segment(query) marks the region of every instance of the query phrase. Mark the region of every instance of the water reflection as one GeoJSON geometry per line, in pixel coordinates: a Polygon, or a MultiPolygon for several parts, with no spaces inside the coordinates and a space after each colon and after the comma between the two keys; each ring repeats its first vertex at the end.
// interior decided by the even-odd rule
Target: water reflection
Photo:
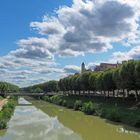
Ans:
{"type": "Polygon", "coordinates": [[[71,109],[67,109],[64,107],[62,107],[39,100],[31,100],[33,99],[29,100],[38,108],[39,108],[44,111],[48,115],[53,117],[57,115],[60,122],[64,124],[63,125],[69,128],[75,132],[76,133],[80,134],[83,140],[140,140],[140,136],[139,138],[140,133],[139,130],[135,130],[134,128],[128,129],[120,124],[115,125],[115,123],[110,123],[103,119],[100,119],[99,117],[84,115],[82,112],[70,110],[71,109]],[[122,127],[124,129],[124,133],[122,129],[122,127]],[[128,133],[126,132],[129,131],[128,133]]]}
{"type": "Polygon", "coordinates": [[[139,133],[134,131],[130,131],[122,127],[120,128],[119,129],[118,127],[117,132],[121,133],[130,134],[137,135],[140,139],[140,134],[139,133]]]}
{"type": "MultiPolygon", "coordinates": [[[[48,140],[46,139],[51,140],[82,140],[82,139],[79,135],[75,133],[71,130],[65,127],[58,121],[57,117],[50,117],[46,114],[40,110],[33,106],[17,106],[16,108],[13,116],[9,123],[9,127],[4,137],[2,138],[0,138],[0,140],[48,140]]],[[[23,104],[23,99],[20,99],[18,102],[23,104]]]]}
{"type": "Polygon", "coordinates": [[[19,98],[18,100],[18,104],[21,105],[30,105],[32,104],[23,98],[19,98]]]}

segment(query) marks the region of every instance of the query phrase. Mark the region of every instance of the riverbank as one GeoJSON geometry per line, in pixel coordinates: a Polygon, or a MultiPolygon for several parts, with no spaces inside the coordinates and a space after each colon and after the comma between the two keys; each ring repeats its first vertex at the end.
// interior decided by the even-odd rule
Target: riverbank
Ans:
{"type": "Polygon", "coordinates": [[[0,101],[0,112],[2,110],[3,106],[7,104],[8,100],[8,96],[7,98],[5,98],[1,100],[0,101]]]}
{"type": "Polygon", "coordinates": [[[91,140],[95,139],[102,140],[109,140],[107,139],[116,140],[139,140],[140,133],[139,129],[125,125],[120,124],[118,123],[114,123],[107,121],[105,120],[107,119],[101,119],[100,117],[91,115],[85,115],[83,112],[79,111],[75,111],[74,109],[70,109],[63,106],[56,105],[45,101],[27,97],[26,99],[30,102],[33,103],[31,104],[39,109],[37,110],[41,110],[48,115],[53,118],[57,118],[64,126],[72,130],[72,132],[74,132],[82,137],[82,140],[91,140]]]}
{"type": "Polygon", "coordinates": [[[17,98],[15,97],[10,97],[10,98],[4,101],[4,103],[5,103],[7,104],[3,104],[3,106],[0,112],[0,127],[0,131],[3,132],[4,131],[1,131],[2,130],[6,129],[7,128],[7,124],[11,117],[14,111],[14,109],[17,104],[17,98]]]}
{"type": "Polygon", "coordinates": [[[140,110],[139,106],[136,106],[133,102],[129,101],[130,102],[126,101],[126,102],[119,99],[115,99],[111,98],[109,99],[105,99],[101,97],[88,97],[70,96],[66,96],[57,95],[50,97],[46,96],[42,97],[43,100],[48,102],[63,106],[76,110],[78,110],[84,112],[85,114],[98,116],[102,118],[104,118],[111,121],[125,124],[135,127],[140,128],[140,110]]]}

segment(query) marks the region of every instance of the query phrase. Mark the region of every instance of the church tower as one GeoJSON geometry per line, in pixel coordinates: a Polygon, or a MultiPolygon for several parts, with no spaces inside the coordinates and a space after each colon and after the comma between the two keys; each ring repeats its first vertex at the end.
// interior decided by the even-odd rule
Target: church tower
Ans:
{"type": "Polygon", "coordinates": [[[85,66],[84,61],[81,65],[81,73],[84,73],[86,69],[85,70],[85,66]]]}

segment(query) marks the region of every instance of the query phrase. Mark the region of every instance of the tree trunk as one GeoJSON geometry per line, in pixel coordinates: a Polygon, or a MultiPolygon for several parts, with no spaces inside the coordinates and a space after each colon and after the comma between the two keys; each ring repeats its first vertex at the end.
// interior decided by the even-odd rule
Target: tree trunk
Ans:
{"type": "Polygon", "coordinates": [[[135,93],[136,101],[137,103],[138,101],[138,90],[135,91],[136,95],[135,93]]]}
{"type": "Polygon", "coordinates": [[[106,96],[106,95],[105,91],[103,89],[104,100],[106,96]]]}
{"type": "Polygon", "coordinates": [[[129,94],[129,90],[126,89],[126,92],[125,97],[127,98],[129,94]]]}
{"type": "Polygon", "coordinates": [[[125,99],[125,90],[123,88],[123,102],[125,99]]]}
{"type": "Polygon", "coordinates": [[[107,91],[108,95],[108,99],[110,96],[109,95],[109,91],[107,91]]]}
{"type": "Polygon", "coordinates": [[[79,91],[79,96],[80,94],[80,89],[79,91]]]}
{"type": "Polygon", "coordinates": [[[115,97],[115,90],[113,90],[113,97],[115,97]]]}

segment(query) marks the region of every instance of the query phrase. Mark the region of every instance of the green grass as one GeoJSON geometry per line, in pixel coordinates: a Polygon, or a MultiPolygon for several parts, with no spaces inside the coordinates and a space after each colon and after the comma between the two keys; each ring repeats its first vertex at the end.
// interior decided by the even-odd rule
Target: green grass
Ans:
{"type": "Polygon", "coordinates": [[[3,108],[0,112],[0,130],[8,128],[7,127],[7,123],[11,117],[13,113],[15,107],[17,103],[17,99],[13,97],[11,97],[8,101],[8,102],[3,108]]]}
{"type": "Polygon", "coordinates": [[[4,99],[2,98],[4,97],[0,96],[0,100],[4,99]]]}

